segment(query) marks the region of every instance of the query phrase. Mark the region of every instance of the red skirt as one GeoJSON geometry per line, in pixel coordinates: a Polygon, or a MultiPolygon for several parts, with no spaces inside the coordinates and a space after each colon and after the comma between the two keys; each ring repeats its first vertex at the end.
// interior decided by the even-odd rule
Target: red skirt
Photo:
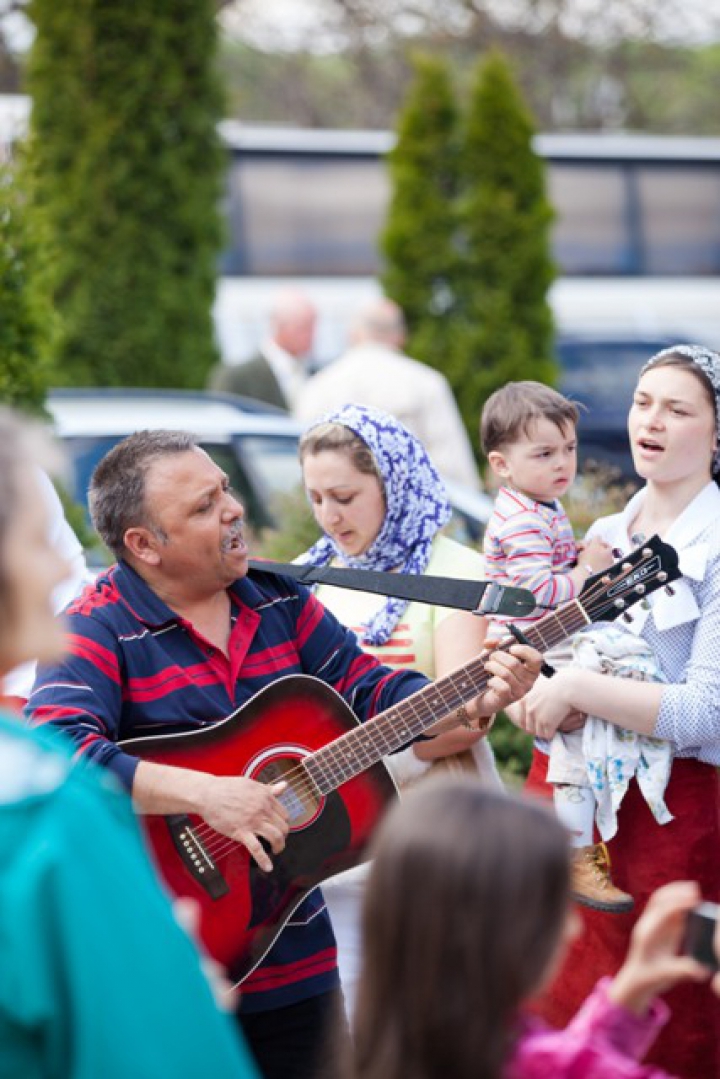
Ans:
{"type": "MultiPolygon", "coordinates": [[[[633,895],[637,907],[631,914],[607,914],[579,906],[585,929],[571,949],[556,979],[535,1003],[533,1009],[554,1027],[563,1027],[576,1012],[599,978],[616,973],[626,955],[631,929],[651,893],[662,884],[675,880],[696,880],[705,899],[720,902],[720,784],[717,769],[689,758],[674,761],[665,801],[676,819],[663,827],[656,823],[634,780],[620,807],[618,833],[609,844],[614,884],[633,895]]],[[[720,1001],[706,985],[683,984],[663,995],[673,1014],[648,1055],[648,1060],[681,1079],[709,1079],[720,1075],[720,1001]]],[[[552,788],[546,781],[548,757],[536,750],[525,790],[546,797],[552,797],[552,788]]]]}

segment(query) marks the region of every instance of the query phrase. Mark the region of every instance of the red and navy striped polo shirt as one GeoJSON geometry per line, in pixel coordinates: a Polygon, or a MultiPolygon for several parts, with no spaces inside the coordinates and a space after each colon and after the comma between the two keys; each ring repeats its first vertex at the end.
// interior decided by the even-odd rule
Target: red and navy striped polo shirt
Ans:
{"type": "MultiPolygon", "coordinates": [[[[175,614],[127,564],[121,562],[96,580],[67,608],[68,654],[61,664],[40,670],[26,710],[32,724],[50,723],[74,739],[79,754],[109,768],[129,790],[138,761],[116,746],[117,741],[145,735],[196,729],[219,721],[277,678],[291,674],[311,674],[323,680],[341,694],[362,721],[385,710],[427,684],[425,677],[413,671],[390,671],[360,649],[353,633],[339,623],[301,584],[269,573],[253,571],[230,587],[232,626],[227,656],[208,642],[189,623],[175,614]]],[[[261,965],[243,984],[242,1009],[249,1012],[285,1006],[334,988],[338,983],[335,942],[321,893],[316,889],[300,906],[261,965]]]]}

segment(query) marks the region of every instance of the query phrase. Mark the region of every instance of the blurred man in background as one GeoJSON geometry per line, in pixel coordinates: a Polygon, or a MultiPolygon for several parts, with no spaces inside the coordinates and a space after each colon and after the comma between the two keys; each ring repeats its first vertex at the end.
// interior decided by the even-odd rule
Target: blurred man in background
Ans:
{"type": "Polygon", "coordinates": [[[292,409],[308,376],[306,364],[313,345],[317,315],[315,306],[306,294],[296,289],[287,289],[277,295],[270,314],[270,333],[256,354],[245,362],[231,365],[221,364],[212,369],[208,383],[208,389],[248,396],[288,410],[292,409]]]}
{"type": "Polygon", "coordinates": [[[310,422],[326,412],[351,403],[379,408],[391,413],[424,443],[430,457],[443,477],[475,490],[481,488],[470,442],[448,380],[437,370],[403,354],[406,332],[404,316],[398,305],[386,298],[379,298],[360,311],[352,327],[350,335],[351,346],[345,354],[308,380],[301,390],[293,412],[302,422],[310,422]]]}

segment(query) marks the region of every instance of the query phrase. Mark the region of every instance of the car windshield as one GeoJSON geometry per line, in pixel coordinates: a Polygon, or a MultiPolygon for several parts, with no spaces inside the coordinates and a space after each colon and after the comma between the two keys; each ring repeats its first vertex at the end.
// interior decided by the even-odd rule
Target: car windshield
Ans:
{"type": "Polygon", "coordinates": [[[300,487],[302,479],[297,450],[297,439],[283,436],[240,435],[233,438],[233,444],[236,454],[248,470],[253,472],[255,478],[269,493],[289,493],[300,487]]]}

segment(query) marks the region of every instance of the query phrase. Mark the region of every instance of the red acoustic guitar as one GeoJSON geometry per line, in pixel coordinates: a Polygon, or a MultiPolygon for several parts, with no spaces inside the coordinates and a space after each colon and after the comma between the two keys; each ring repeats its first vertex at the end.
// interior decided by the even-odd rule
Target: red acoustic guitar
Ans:
{"type": "MultiPolygon", "coordinates": [[[[437,681],[362,725],[342,698],[325,683],[305,675],[282,677],[220,723],[192,733],[134,739],[121,743],[124,750],[145,760],[222,775],[243,775],[268,784],[284,778],[289,784],[281,799],[292,820],[285,850],[275,857],[272,873],[260,871],[243,846],[212,830],[197,816],[147,816],[143,818],[162,876],[175,895],[195,897],[201,908],[200,933],[208,953],[226,967],[233,981],[240,982],[257,966],[298,904],[321,881],[363,860],[371,834],[397,790],[381,760],[485,690],[484,653],[466,666],[437,681]]],[[[525,628],[526,639],[542,653],[589,623],[614,619],[633,603],[679,576],[676,551],[655,537],[604,573],[589,577],[580,596],[525,628]]],[[[500,646],[508,649],[515,641],[510,636],[500,646]]]]}

